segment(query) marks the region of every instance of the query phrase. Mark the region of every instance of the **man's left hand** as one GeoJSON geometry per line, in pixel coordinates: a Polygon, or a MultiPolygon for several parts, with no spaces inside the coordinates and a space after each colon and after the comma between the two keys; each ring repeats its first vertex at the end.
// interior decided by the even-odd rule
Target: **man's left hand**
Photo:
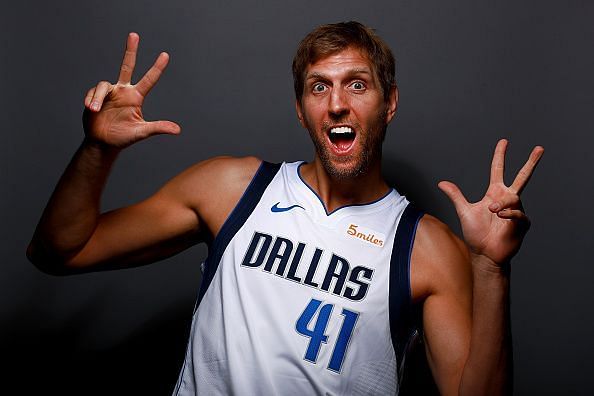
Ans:
{"type": "Polygon", "coordinates": [[[480,201],[473,203],[468,202],[458,187],[453,183],[446,181],[439,182],[438,186],[449,198],[453,202],[460,221],[464,238],[472,253],[484,256],[500,266],[505,265],[518,251],[524,237],[530,226],[530,221],[524,212],[520,198],[520,194],[527,184],[544,151],[543,147],[537,146],[533,149],[527,161],[520,170],[510,186],[506,186],[503,179],[506,148],[508,144],[507,140],[501,139],[496,146],[491,166],[490,182],[484,197],[480,201]]]}

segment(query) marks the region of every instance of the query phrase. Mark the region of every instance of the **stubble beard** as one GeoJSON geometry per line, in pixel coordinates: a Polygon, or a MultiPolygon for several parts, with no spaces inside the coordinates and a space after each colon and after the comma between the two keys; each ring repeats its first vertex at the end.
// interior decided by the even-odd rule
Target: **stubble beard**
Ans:
{"type": "MultiPolygon", "coordinates": [[[[311,128],[307,128],[316,150],[319,159],[327,174],[333,179],[339,181],[351,180],[361,176],[367,173],[374,162],[381,161],[382,147],[386,132],[387,125],[378,120],[378,123],[374,126],[379,131],[372,131],[362,132],[357,124],[354,125],[357,131],[359,141],[361,145],[360,155],[356,153],[345,156],[335,157],[327,147],[324,137],[320,139],[311,128]],[[342,167],[336,165],[353,163],[353,166],[342,167]]],[[[330,125],[323,124],[322,131],[328,130],[330,125]]],[[[380,118],[384,119],[385,115],[383,113],[380,118]]]]}

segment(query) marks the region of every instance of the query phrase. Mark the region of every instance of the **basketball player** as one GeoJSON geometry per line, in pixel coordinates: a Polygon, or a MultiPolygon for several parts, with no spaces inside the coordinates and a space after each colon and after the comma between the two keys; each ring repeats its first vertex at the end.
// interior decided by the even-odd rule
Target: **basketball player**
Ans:
{"type": "Polygon", "coordinates": [[[216,158],[197,163],[164,185],[156,194],[135,205],[100,214],[99,201],[110,170],[121,150],[154,134],[180,134],[180,127],[171,121],[144,121],[141,110],[143,101],[167,66],[169,56],[162,52],[148,72],[134,86],[131,82],[139,40],[138,34],[130,33],[117,84],[102,81],[89,90],[84,100],[84,140],[65,171],[44,212],[28,250],[28,256],[41,270],[54,274],[121,268],[156,262],[204,240],[210,245],[185,361],[173,394],[244,394],[248,395],[309,394],[397,394],[407,349],[416,333],[415,311],[420,309],[429,365],[441,394],[475,395],[508,393],[511,388],[511,363],[509,305],[510,260],[518,250],[529,225],[519,198],[544,150],[537,146],[510,186],[503,184],[503,169],[507,140],[498,141],[493,158],[488,191],[481,201],[470,204],[452,182],[438,184],[454,204],[462,225],[464,243],[436,218],[422,213],[382,179],[381,148],[387,126],[397,111],[398,92],[394,78],[394,59],[389,48],[373,31],[355,22],[320,26],[301,42],[293,63],[297,116],[316,146],[313,162],[270,164],[255,158],[216,158]]]}

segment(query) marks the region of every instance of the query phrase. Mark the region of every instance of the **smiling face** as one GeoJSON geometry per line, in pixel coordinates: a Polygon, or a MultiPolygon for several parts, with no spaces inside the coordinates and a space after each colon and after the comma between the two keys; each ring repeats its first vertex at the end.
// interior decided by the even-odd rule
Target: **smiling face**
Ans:
{"type": "Polygon", "coordinates": [[[387,125],[395,114],[397,102],[397,92],[395,86],[385,100],[376,74],[365,53],[354,47],[347,47],[346,49],[321,59],[307,67],[305,74],[303,94],[296,104],[298,116],[302,126],[308,130],[316,149],[316,159],[320,161],[328,175],[337,180],[345,180],[367,173],[372,165],[378,165],[381,158],[381,148],[387,125]]]}

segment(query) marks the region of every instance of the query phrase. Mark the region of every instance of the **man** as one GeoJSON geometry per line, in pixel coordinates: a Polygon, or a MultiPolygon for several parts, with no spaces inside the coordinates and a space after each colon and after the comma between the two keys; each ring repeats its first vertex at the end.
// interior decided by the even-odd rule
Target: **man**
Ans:
{"type": "Polygon", "coordinates": [[[139,37],[130,33],[117,84],[101,82],[85,95],[85,139],[58,184],[44,212],[28,250],[28,257],[44,271],[55,274],[127,267],[158,261],[203,240],[210,244],[186,357],[174,394],[396,394],[406,352],[416,329],[415,311],[420,308],[429,364],[441,394],[502,394],[511,390],[511,358],[509,316],[509,261],[518,250],[529,224],[518,199],[544,150],[537,146],[509,188],[503,184],[505,140],[498,142],[492,162],[490,185],[483,200],[469,204],[455,185],[444,181],[438,185],[456,205],[466,244],[438,220],[417,210],[385,182],[381,173],[381,148],[386,128],[397,110],[398,92],[394,79],[394,58],[385,43],[368,28],[355,22],[319,26],[301,42],[293,63],[297,116],[310,135],[317,151],[312,162],[275,165],[253,158],[216,158],[200,162],[171,180],[150,198],[132,206],[100,214],[99,200],[109,172],[121,149],[157,133],[179,134],[179,125],[169,121],[145,122],[140,111],[144,99],[168,64],[168,55],[164,52],[136,86],[131,84],[139,37]]]}

